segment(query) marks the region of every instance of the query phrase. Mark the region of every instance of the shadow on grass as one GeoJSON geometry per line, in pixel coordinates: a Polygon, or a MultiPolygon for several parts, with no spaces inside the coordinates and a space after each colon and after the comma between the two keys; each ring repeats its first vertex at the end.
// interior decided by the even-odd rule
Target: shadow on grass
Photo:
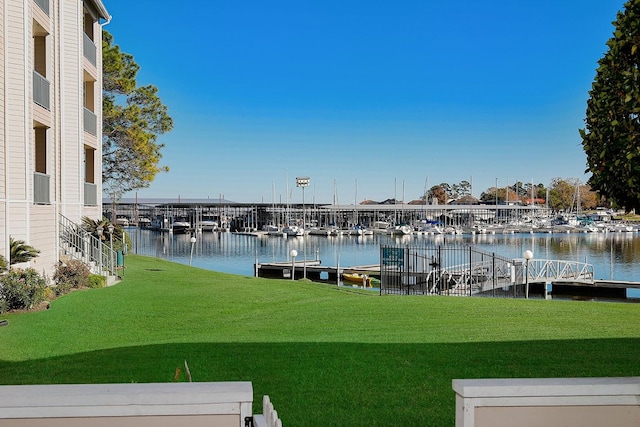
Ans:
{"type": "Polygon", "coordinates": [[[640,338],[625,339],[575,340],[441,344],[290,343],[192,343],[157,345],[110,349],[47,359],[16,362],[0,362],[0,384],[147,382],[172,382],[177,368],[182,368],[181,381],[185,381],[184,360],[188,363],[194,381],[252,381],[254,389],[254,412],[261,412],[261,395],[269,394],[285,425],[306,426],[454,426],[455,400],[450,381],[457,378],[640,376],[640,338]]]}

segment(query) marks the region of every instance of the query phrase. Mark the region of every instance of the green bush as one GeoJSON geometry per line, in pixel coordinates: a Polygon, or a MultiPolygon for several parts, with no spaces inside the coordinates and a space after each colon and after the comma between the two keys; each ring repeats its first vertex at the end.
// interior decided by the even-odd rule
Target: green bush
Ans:
{"type": "Polygon", "coordinates": [[[35,270],[31,268],[23,269],[12,269],[6,274],[0,277],[0,300],[4,300],[4,304],[0,304],[0,310],[4,308],[5,311],[15,309],[30,309],[44,300],[46,285],[45,279],[35,270]]]}
{"type": "Polygon", "coordinates": [[[93,274],[91,274],[88,278],[88,282],[87,286],[90,288],[101,288],[106,286],[106,277],[101,275],[93,274]]]}
{"type": "Polygon", "coordinates": [[[72,289],[76,289],[90,286],[89,285],[89,280],[90,272],[87,266],[79,260],[72,260],[65,262],[60,262],[57,267],[53,277],[55,284],[55,291],[57,295],[62,295],[67,293],[72,289]]]}

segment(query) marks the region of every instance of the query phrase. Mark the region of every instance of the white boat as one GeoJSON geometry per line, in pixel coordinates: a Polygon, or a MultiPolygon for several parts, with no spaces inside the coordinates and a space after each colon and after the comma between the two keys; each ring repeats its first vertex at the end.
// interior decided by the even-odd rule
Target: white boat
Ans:
{"type": "Polygon", "coordinates": [[[179,218],[179,219],[174,220],[171,225],[171,231],[174,233],[186,233],[191,230],[191,226],[190,222],[183,218],[179,218]]]}
{"type": "Polygon", "coordinates": [[[331,230],[326,228],[318,227],[313,227],[309,229],[308,228],[307,233],[310,235],[316,235],[327,236],[331,235],[331,230]]]}
{"type": "Polygon", "coordinates": [[[295,225],[291,225],[283,228],[282,232],[286,235],[289,236],[294,236],[296,237],[305,235],[303,229],[295,225]]]}
{"type": "Polygon", "coordinates": [[[372,230],[374,233],[381,234],[389,234],[391,229],[391,225],[389,222],[383,221],[374,221],[372,225],[372,230]]]}
{"type": "Polygon", "coordinates": [[[219,226],[218,222],[214,220],[213,216],[211,216],[203,215],[201,220],[198,224],[198,228],[202,230],[203,231],[215,231],[217,230],[219,226]]]}
{"type": "Polygon", "coordinates": [[[345,234],[352,235],[357,235],[355,236],[363,235],[365,230],[364,227],[356,226],[355,226],[351,228],[347,230],[346,230],[345,234]]]}
{"type": "Polygon", "coordinates": [[[283,232],[279,227],[275,225],[269,224],[270,225],[265,225],[262,227],[262,231],[267,233],[267,235],[283,236],[283,232]]]}
{"type": "Polygon", "coordinates": [[[116,218],[116,224],[124,227],[128,227],[129,225],[129,221],[127,217],[122,216],[116,218]]]}
{"type": "Polygon", "coordinates": [[[413,231],[411,227],[407,225],[398,225],[393,228],[392,233],[393,234],[408,235],[412,234],[412,230],[413,231]]]}

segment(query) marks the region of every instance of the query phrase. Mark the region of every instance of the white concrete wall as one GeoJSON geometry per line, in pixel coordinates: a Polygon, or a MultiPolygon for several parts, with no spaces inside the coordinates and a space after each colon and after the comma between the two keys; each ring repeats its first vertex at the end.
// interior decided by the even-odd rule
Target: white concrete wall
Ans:
{"type": "Polygon", "coordinates": [[[632,427],[640,427],[640,377],[623,377],[621,378],[566,378],[453,380],[453,388],[456,393],[456,427],[599,427],[603,426],[632,427]]]}
{"type": "Polygon", "coordinates": [[[207,382],[203,383],[111,384],[59,385],[0,386],[0,427],[78,427],[90,425],[94,427],[141,427],[145,426],[167,427],[171,426],[192,427],[244,427],[244,418],[252,415],[253,390],[250,382],[207,382]]]}

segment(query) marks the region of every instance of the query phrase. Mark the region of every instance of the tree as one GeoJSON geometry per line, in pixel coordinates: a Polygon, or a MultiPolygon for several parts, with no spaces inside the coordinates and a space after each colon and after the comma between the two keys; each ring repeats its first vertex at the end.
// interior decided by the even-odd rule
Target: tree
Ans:
{"type": "Polygon", "coordinates": [[[30,260],[37,257],[40,252],[41,251],[31,246],[26,244],[24,240],[16,240],[10,236],[10,265],[31,261],[30,260]]]}
{"type": "Polygon", "coordinates": [[[429,190],[428,194],[428,198],[435,198],[438,202],[438,204],[443,205],[444,205],[448,202],[449,198],[447,194],[446,188],[442,186],[447,184],[441,184],[439,185],[434,186],[429,190]]]}
{"type": "Polygon", "coordinates": [[[625,3],[623,11],[618,12],[615,27],[614,37],[607,41],[608,50],[598,62],[599,66],[587,101],[586,120],[586,129],[580,129],[583,147],[587,157],[587,171],[593,173],[588,182],[594,190],[629,210],[640,208],[640,72],[638,68],[640,56],[640,0],[630,0],[625,3]]]}
{"type": "Polygon", "coordinates": [[[455,184],[452,186],[453,198],[460,198],[469,195],[471,195],[471,185],[468,181],[464,180],[459,183],[460,184],[455,184]]]}
{"type": "Polygon", "coordinates": [[[158,96],[158,89],[153,85],[137,86],[136,77],[139,67],[132,55],[122,52],[118,46],[113,44],[113,37],[108,31],[103,31],[103,183],[107,192],[116,198],[128,191],[148,187],[158,173],[168,171],[168,167],[159,165],[163,144],[158,143],[158,137],[173,129],[173,122],[167,111],[167,107],[163,104],[158,96]]]}

